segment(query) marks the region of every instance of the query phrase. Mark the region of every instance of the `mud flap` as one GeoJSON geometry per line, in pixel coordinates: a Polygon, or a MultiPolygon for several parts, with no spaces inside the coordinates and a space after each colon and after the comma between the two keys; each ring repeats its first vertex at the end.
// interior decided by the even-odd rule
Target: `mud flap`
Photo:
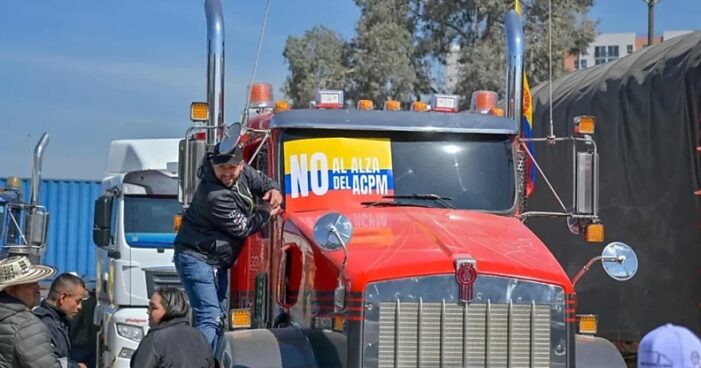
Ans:
{"type": "Polygon", "coordinates": [[[278,368],[288,367],[311,368],[321,367],[317,364],[311,345],[300,329],[292,327],[276,329],[258,329],[227,332],[224,335],[225,345],[220,364],[221,368],[251,368],[255,367],[278,368]]]}
{"type": "Polygon", "coordinates": [[[626,363],[614,344],[607,340],[596,336],[575,335],[575,359],[577,368],[597,368],[601,367],[616,368],[626,368],[626,363]]]}

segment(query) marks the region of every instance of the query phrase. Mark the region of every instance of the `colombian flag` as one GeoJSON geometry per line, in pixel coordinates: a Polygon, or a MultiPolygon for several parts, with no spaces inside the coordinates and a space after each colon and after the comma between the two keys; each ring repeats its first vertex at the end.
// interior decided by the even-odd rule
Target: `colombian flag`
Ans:
{"type": "MultiPolygon", "coordinates": [[[[526,73],[524,68],[523,79],[523,89],[522,93],[523,97],[521,123],[521,132],[523,138],[532,138],[533,136],[532,130],[533,126],[533,116],[532,97],[526,73]]],[[[526,197],[530,196],[534,188],[534,184],[536,179],[536,170],[529,157],[527,156],[525,160],[526,186],[526,197]]],[[[517,14],[521,15],[521,8],[519,0],[515,0],[515,10],[517,14]]],[[[535,156],[534,146],[533,142],[528,142],[527,147],[531,154],[535,156]]]]}

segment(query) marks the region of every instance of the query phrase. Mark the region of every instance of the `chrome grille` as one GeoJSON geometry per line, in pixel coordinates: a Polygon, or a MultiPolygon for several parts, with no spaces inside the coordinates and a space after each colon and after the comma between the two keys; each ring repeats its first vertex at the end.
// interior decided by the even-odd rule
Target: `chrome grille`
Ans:
{"type": "Polygon", "coordinates": [[[481,304],[411,303],[397,301],[380,303],[379,340],[379,367],[395,368],[420,367],[549,367],[550,327],[550,306],[546,305],[481,304]]]}
{"type": "Polygon", "coordinates": [[[458,286],[454,275],[437,275],[384,281],[369,284],[364,294],[362,367],[519,367],[567,367],[570,354],[567,339],[567,329],[564,316],[564,292],[559,286],[523,280],[487,275],[479,275],[474,286],[474,300],[467,304],[460,302],[458,286]]]}

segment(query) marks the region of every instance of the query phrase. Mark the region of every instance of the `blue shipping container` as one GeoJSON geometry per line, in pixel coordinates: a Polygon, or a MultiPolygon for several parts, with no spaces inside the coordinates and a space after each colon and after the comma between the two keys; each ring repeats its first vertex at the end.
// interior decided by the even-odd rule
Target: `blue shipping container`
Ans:
{"type": "MultiPolygon", "coordinates": [[[[92,239],[92,230],[94,211],[94,202],[100,194],[100,181],[60,179],[60,180],[45,179],[41,181],[40,194],[40,203],[49,211],[49,227],[47,237],[47,248],[43,258],[43,263],[57,268],[59,272],[74,272],[83,277],[89,282],[94,282],[96,273],[96,247],[92,239]]],[[[31,186],[31,179],[22,179],[22,191],[25,203],[29,201],[31,186]]],[[[6,188],[6,178],[0,178],[0,188],[6,188]]]]}

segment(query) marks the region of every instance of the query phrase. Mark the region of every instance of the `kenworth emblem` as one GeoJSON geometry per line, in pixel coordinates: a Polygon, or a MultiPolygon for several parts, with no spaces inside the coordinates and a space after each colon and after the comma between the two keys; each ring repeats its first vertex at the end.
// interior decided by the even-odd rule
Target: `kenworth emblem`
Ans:
{"type": "Polygon", "coordinates": [[[460,260],[456,260],[456,279],[459,285],[459,297],[461,302],[470,303],[473,299],[473,287],[477,277],[476,265],[476,261],[471,259],[462,259],[460,260]]]}

